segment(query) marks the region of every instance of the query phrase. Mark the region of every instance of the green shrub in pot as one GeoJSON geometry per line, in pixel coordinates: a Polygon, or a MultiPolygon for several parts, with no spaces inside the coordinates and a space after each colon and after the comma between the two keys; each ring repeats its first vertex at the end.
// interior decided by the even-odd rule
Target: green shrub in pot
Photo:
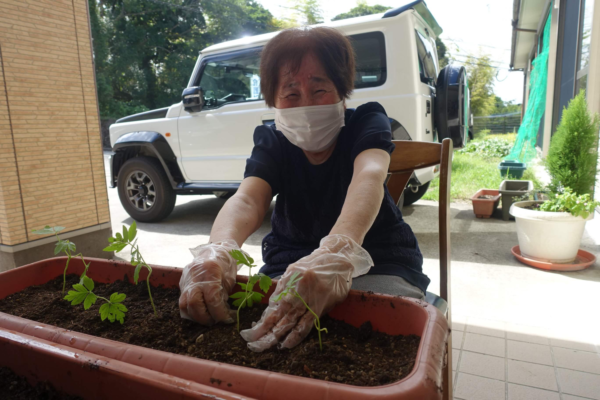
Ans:
{"type": "Polygon", "coordinates": [[[568,108],[564,109],[560,123],[552,139],[546,162],[547,171],[552,179],[548,187],[552,193],[560,193],[565,188],[571,188],[575,195],[593,194],[596,179],[598,156],[598,133],[600,125],[600,118],[596,115],[592,115],[589,111],[585,97],[585,91],[581,91],[578,95],[569,102],[568,108]]]}

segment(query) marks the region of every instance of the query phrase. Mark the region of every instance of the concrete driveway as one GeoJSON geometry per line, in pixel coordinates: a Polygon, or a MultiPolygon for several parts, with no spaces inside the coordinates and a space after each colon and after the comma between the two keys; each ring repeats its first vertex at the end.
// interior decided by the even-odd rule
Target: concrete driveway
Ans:
{"type": "MultiPolygon", "coordinates": [[[[584,271],[568,273],[545,272],[523,265],[512,256],[510,250],[517,242],[515,223],[496,219],[482,220],[475,218],[470,204],[452,203],[451,208],[453,348],[453,368],[459,373],[455,377],[455,399],[600,399],[600,312],[597,305],[600,294],[600,269],[597,264],[584,271]]],[[[225,201],[212,196],[179,196],[174,212],[164,222],[152,224],[138,223],[140,249],[149,263],[183,267],[193,259],[188,249],[207,242],[213,221],[225,201]]],[[[415,232],[425,259],[424,270],[431,279],[430,292],[439,293],[439,263],[437,202],[421,201],[403,210],[405,219],[415,232]]],[[[129,225],[132,221],[120,204],[116,189],[108,189],[113,230],[120,230],[123,223],[129,225]]],[[[600,216],[588,224],[582,247],[600,257],[600,216]]],[[[261,266],[261,240],[270,230],[270,212],[259,231],[252,235],[244,247],[261,266]]],[[[128,254],[117,254],[127,260],[128,254]]]]}

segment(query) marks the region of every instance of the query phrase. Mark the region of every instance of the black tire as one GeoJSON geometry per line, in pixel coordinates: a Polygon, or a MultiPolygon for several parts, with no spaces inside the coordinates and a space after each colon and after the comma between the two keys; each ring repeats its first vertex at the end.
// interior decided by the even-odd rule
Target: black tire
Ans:
{"type": "Polygon", "coordinates": [[[148,157],[136,157],[126,161],[119,172],[117,183],[119,196],[122,206],[133,219],[140,222],[157,222],[167,217],[173,210],[176,200],[176,195],[159,159],[148,157]]]}
{"type": "Polygon", "coordinates": [[[413,192],[408,186],[404,191],[404,206],[408,206],[414,203],[422,198],[429,188],[430,182],[428,182],[423,185],[419,186],[417,192],[413,192]]]}

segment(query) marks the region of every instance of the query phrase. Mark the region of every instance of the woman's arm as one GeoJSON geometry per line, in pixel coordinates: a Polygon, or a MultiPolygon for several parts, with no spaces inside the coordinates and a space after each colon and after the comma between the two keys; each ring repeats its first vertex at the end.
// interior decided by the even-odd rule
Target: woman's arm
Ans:
{"type": "Polygon", "coordinates": [[[218,242],[233,238],[240,248],[250,235],[260,228],[272,200],[272,191],[270,185],[262,179],[257,177],[249,177],[243,180],[236,194],[227,201],[220,211],[214,223],[211,231],[210,242],[218,242]]]}
{"type": "Polygon", "coordinates": [[[380,210],[384,194],[383,184],[387,175],[391,156],[386,151],[379,149],[369,149],[359,153],[354,162],[354,172],[340,216],[329,234],[340,234],[348,236],[361,245],[367,232],[368,232],[380,210]]]}

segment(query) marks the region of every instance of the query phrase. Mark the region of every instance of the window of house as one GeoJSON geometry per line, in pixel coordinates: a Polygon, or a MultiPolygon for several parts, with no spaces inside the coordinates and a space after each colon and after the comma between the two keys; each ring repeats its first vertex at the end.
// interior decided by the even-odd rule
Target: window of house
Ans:
{"type": "Polygon", "coordinates": [[[355,86],[356,89],[380,86],[386,82],[387,74],[385,44],[384,36],[382,32],[372,32],[368,33],[349,36],[351,42],[356,56],[356,63],[355,86]]]}
{"type": "Polygon", "coordinates": [[[207,58],[203,65],[199,86],[203,89],[205,101],[205,109],[217,108],[228,103],[261,100],[259,67],[260,61],[260,49],[249,50],[236,52],[225,55],[207,58]]]}
{"type": "Polygon", "coordinates": [[[581,12],[579,42],[579,54],[577,68],[577,78],[575,90],[575,94],[582,90],[585,90],[587,85],[587,77],[589,70],[589,60],[593,14],[594,0],[583,0],[583,6],[581,12]]]}

